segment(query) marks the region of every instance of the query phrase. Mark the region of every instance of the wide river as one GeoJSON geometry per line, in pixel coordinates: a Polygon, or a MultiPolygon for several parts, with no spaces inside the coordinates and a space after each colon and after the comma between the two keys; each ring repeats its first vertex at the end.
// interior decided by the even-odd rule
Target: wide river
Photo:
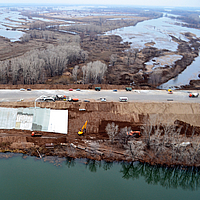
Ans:
{"type": "Polygon", "coordinates": [[[158,167],[152,167],[147,164],[135,163],[109,163],[83,159],[78,159],[74,160],[70,159],[53,157],[45,158],[41,160],[34,157],[29,157],[19,154],[0,154],[0,164],[1,168],[0,175],[0,189],[1,199],[8,200],[20,199],[21,200],[55,200],[77,199],[86,200],[126,199],[159,200],[178,200],[199,199],[200,193],[200,175],[197,171],[176,169],[170,169],[158,167]]]}

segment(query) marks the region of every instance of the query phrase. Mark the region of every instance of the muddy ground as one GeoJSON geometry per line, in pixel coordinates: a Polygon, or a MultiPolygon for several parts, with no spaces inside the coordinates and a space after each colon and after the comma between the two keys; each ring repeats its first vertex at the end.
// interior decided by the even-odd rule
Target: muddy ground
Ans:
{"type": "MultiPolygon", "coordinates": [[[[68,130],[68,135],[56,133],[40,132],[37,133],[42,133],[42,137],[31,137],[31,131],[25,130],[0,130],[0,152],[17,152],[39,157],[48,156],[55,156],[79,158],[87,158],[99,160],[103,159],[109,161],[131,161],[138,160],[142,162],[147,162],[152,164],[173,165],[178,165],[199,166],[200,162],[189,162],[185,159],[179,160],[180,155],[176,153],[177,159],[174,159],[171,152],[172,146],[176,147],[184,142],[188,142],[187,151],[194,149],[193,146],[199,141],[200,127],[200,109],[199,104],[171,102],[162,103],[148,102],[150,103],[134,102],[124,103],[114,102],[96,103],[98,102],[82,103],[54,102],[55,103],[40,102],[37,106],[56,109],[68,109],[69,113],[68,130]],[[155,151],[155,136],[157,127],[161,127],[160,131],[172,126],[176,128],[172,131],[176,140],[166,143],[164,153],[160,150],[159,156],[155,151]],[[127,137],[126,133],[121,136],[119,134],[111,140],[105,130],[108,123],[112,123],[113,121],[120,129],[126,127],[131,127],[132,130],[141,130],[142,137],[127,137]],[[154,119],[151,123],[154,131],[151,131],[151,147],[147,146],[147,136],[143,128],[150,125],[144,120],[147,115],[154,119]],[[79,136],[77,133],[86,120],[88,120],[87,132],[83,136],[79,136]],[[177,129],[181,127],[181,131],[177,137],[177,129]],[[79,108],[85,108],[87,111],[79,111],[79,108]],[[162,121],[162,128],[160,125],[162,121]]],[[[14,103],[1,103],[1,106],[10,107],[31,107],[34,102],[18,102],[14,103]]],[[[158,140],[163,141],[163,134],[161,134],[158,140]]]]}

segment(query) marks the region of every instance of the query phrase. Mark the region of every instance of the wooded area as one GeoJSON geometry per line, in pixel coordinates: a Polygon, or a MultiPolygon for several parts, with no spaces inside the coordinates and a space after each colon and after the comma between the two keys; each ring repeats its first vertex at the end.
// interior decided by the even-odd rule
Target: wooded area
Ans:
{"type": "Polygon", "coordinates": [[[63,74],[64,70],[66,70],[69,64],[76,62],[82,61],[86,61],[88,56],[86,51],[84,51],[80,48],[79,41],[79,36],[78,36],[71,40],[70,42],[68,38],[59,41],[59,45],[55,46],[51,44],[45,49],[38,49],[32,50],[26,53],[22,56],[8,60],[0,62],[0,83],[5,84],[11,83],[14,84],[29,84],[44,83],[49,77],[60,76],[63,74]]]}

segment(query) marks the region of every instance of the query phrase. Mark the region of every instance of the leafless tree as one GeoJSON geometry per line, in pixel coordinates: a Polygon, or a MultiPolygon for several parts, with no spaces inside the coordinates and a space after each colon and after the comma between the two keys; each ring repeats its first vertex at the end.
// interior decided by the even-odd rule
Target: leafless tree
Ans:
{"type": "Polygon", "coordinates": [[[112,66],[114,66],[116,61],[117,61],[117,54],[112,54],[110,57],[110,62],[112,66]]]}
{"type": "Polygon", "coordinates": [[[118,143],[122,146],[125,144],[127,144],[128,139],[127,132],[130,131],[131,131],[131,127],[126,127],[128,126],[125,127],[120,129],[120,130],[117,136],[115,137],[118,139],[118,143]]]}
{"type": "Polygon", "coordinates": [[[30,38],[31,38],[29,34],[23,34],[22,38],[21,36],[21,41],[24,42],[29,42],[30,38]]]}
{"type": "Polygon", "coordinates": [[[131,154],[133,160],[141,158],[144,154],[145,144],[141,141],[129,141],[126,147],[127,149],[127,153],[130,155],[131,154]]]}
{"type": "Polygon", "coordinates": [[[77,65],[73,68],[72,73],[72,75],[74,79],[74,81],[77,81],[77,74],[79,66],[77,65]]]}
{"type": "Polygon", "coordinates": [[[101,83],[103,79],[104,75],[107,70],[107,66],[103,63],[99,61],[93,61],[95,62],[91,62],[86,65],[88,66],[84,66],[82,67],[83,75],[83,82],[86,83],[101,83]]]}
{"type": "Polygon", "coordinates": [[[113,142],[115,137],[118,133],[118,125],[116,125],[113,121],[112,123],[108,123],[106,127],[106,131],[108,135],[111,142],[112,144],[113,142]]]}
{"type": "Polygon", "coordinates": [[[11,59],[8,61],[1,61],[0,64],[1,68],[0,83],[5,83],[6,85],[9,81],[13,84],[19,84],[17,83],[27,84],[44,83],[47,77],[59,76],[63,74],[64,70],[67,69],[67,65],[73,62],[81,61],[82,59],[85,60],[88,54],[82,50],[78,42],[80,37],[76,37],[68,43],[64,43],[61,45],[53,46],[55,45],[49,45],[46,49],[40,50],[35,49],[26,53],[22,56],[15,58],[11,59]]]}
{"type": "Polygon", "coordinates": [[[153,129],[153,125],[154,127],[157,121],[157,116],[155,115],[147,115],[145,116],[144,116],[143,120],[143,124],[145,125],[141,126],[142,133],[145,137],[145,142],[147,146],[147,148],[150,148],[151,137],[153,129]]]}

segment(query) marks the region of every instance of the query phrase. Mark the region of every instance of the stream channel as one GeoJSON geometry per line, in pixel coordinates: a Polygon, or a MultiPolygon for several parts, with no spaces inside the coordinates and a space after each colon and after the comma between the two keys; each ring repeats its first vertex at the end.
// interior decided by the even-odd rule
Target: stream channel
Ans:
{"type": "Polygon", "coordinates": [[[83,159],[78,159],[51,157],[45,157],[42,159],[26,156],[21,154],[1,153],[0,156],[0,164],[1,168],[0,175],[0,189],[1,199],[10,200],[16,199],[25,200],[46,200],[44,199],[52,200],[57,199],[61,200],[68,199],[94,200],[119,199],[127,199],[170,200],[175,200],[179,199],[183,200],[194,199],[199,199],[200,193],[200,173],[196,170],[188,169],[188,170],[177,168],[172,169],[163,167],[153,166],[146,164],[142,164],[138,162],[132,163],[107,163],[104,161],[98,161],[83,159]]]}

